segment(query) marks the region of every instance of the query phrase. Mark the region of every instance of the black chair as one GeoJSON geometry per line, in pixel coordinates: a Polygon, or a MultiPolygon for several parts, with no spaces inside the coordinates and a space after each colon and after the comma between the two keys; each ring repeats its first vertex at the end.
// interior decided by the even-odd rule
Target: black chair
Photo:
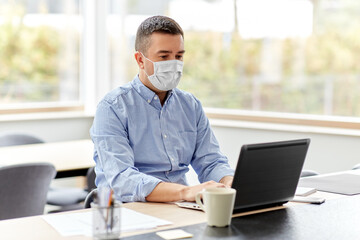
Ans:
{"type": "Polygon", "coordinates": [[[49,163],[33,163],[29,164],[20,164],[0,167],[0,220],[23,217],[43,214],[48,190],[52,179],[55,177],[56,173],[55,167],[49,163]]]}
{"type": "Polygon", "coordinates": [[[311,170],[302,170],[301,175],[300,177],[303,178],[301,177],[306,177],[319,175],[319,173],[315,171],[311,170]]]}
{"type": "Polygon", "coordinates": [[[59,209],[50,211],[50,213],[61,212],[72,210],[81,209],[83,208],[82,202],[84,201],[88,194],[92,189],[96,188],[95,181],[96,176],[94,166],[87,171],[86,181],[87,179],[87,186],[85,189],[79,188],[51,188],[48,193],[47,198],[47,204],[60,207],[59,209]]]}
{"type": "Polygon", "coordinates": [[[356,165],[351,169],[354,170],[360,169],[360,163],[356,165]]]}
{"type": "Polygon", "coordinates": [[[33,144],[44,143],[44,141],[43,140],[39,138],[28,134],[16,133],[7,133],[0,136],[0,147],[13,146],[20,145],[33,144]]]}

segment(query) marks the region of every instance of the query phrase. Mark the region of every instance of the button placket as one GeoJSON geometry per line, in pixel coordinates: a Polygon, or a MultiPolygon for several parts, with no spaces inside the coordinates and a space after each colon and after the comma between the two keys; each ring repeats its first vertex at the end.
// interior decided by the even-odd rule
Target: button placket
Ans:
{"type": "MultiPolygon", "coordinates": [[[[164,147],[167,155],[169,159],[169,163],[172,165],[171,169],[173,169],[176,164],[175,165],[175,160],[173,156],[172,155],[171,151],[172,145],[171,147],[169,136],[167,132],[166,123],[166,119],[164,119],[166,115],[164,109],[165,108],[162,108],[160,114],[160,119],[161,125],[160,123],[163,140],[164,147]]],[[[167,173],[168,174],[170,171],[167,172],[167,173]]]]}

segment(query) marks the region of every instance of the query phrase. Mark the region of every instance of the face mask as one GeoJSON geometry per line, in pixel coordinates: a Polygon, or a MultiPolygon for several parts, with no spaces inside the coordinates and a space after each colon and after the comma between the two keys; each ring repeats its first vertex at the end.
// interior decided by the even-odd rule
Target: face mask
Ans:
{"type": "Polygon", "coordinates": [[[167,91],[172,89],[176,87],[178,84],[182,75],[183,66],[183,62],[178,60],[170,60],[164,61],[154,62],[147,58],[141,53],[147,60],[153,63],[154,69],[154,74],[150,76],[147,74],[145,70],[144,71],[152,85],[156,88],[163,91],[167,91]]]}

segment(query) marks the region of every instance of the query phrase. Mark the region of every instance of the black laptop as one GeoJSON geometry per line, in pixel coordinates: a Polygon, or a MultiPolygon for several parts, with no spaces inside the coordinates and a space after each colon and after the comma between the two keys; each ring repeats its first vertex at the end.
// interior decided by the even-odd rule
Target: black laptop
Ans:
{"type": "Polygon", "coordinates": [[[282,205],[290,200],[292,200],[294,196],[306,156],[308,148],[310,143],[310,139],[293,140],[256,144],[243,145],[240,152],[239,158],[235,172],[232,188],[237,190],[234,208],[234,213],[247,211],[282,205]]]}

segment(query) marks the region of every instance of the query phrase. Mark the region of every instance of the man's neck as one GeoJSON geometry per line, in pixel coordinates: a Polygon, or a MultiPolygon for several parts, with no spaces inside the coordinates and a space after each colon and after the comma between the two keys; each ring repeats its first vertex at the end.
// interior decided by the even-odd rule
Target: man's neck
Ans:
{"type": "Polygon", "coordinates": [[[159,98],[161,105],[163,106],[165,102],[168,92],[169,91],[159,91],[153,87],[153,86],[149,81],[145,74],[139,73],[139,78],[140,80],[144,85],[145,86],[156,94],[159,98]]]}
{"type": "Polygon", "coordinates": [[[158,95],[161,105],[163,106],[167,97],[168,92],[161,92],[159,93],[155,93],[158,95]]]}

